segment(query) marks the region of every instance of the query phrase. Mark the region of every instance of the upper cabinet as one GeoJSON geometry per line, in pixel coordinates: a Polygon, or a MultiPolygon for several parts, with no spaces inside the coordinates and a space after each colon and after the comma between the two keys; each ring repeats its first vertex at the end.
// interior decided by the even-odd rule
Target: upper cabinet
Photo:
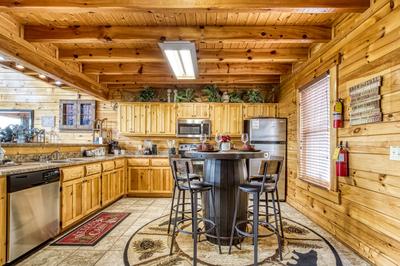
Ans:
{"type": "Polygon", "coordinates": [[[243,125],[242,104],[232,103],[227,104],[221,103],[217,103],[213,104],[210,104],[211,121],[212,135],[215,135],[216,133],[227,134],[234,137],[236,136],[240,136],[242,132],[243,125]]]}
{"type": "Polygon", "coordinates": [[[209,118],[210,116],[209,108],[209,104],[207,103],[178,103],[177,106],[177,117],[180,118],[209,118]]]}
{"type": "Polygon", "coordinates": [[[119,130],[121,133],[137,135],[144,135],[146,132],[146,104],[142,103],[119,103],[118,115],[119,119],[118,120],[119,130]]]}
{"type": "Polygon", "coordinates": [[[259,117],[276,117],[277,115],[277,104],[272,103],[266,104],[261,103],[263,104],[243,104],[243,118],[246,119],[254,118],[259,117]]]}
{"type": "Polygon", "coordinates": [[[176,121],[176,105],[169,103],[152,103],[147,105],[146,119],[147,121],[146,129],[146,133],[150,135],[175,135],[176,121]]]}
{"type": "Polygon", "coordinates": [[[176,105],[169,103],[121,103],[119,106],[119,131],[124,134],[135,135],[175,135],[176,119],[176,105]]]}
{"type": "Polygon", "coordinates": [[[60,130],[92,130],[94,125],[95,117],[95,109],[96,111],[95,105],[96,105],[95,101],[77,100],[60,100],[59,121],[59,126],[60,130]]]}
{"type": "Polygon", "coordinates": [[[175,136],[176,132],[176,123],[177,119],[211,119],[212,136],[217,133],[228,134],[234,137],[240,136],[243,130],[243,120],[258,117],[276,117],[277,113],[277,104],[273,104],[221,103],[119,103],[118,125],[120,133],[128,135],[143,136],[175,136]]]}

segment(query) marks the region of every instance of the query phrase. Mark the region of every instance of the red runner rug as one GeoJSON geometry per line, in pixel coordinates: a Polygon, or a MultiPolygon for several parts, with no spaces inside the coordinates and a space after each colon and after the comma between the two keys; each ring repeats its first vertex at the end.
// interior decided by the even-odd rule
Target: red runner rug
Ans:
{"type": "Polygon", "coordinates": [[[117,212],[102,212],[97,215],[91,219],[70,232],[50,245],[68,245],[89,246],[93,246],[95,245],[114,228],[127,217],[131,213],[117,212]]]}

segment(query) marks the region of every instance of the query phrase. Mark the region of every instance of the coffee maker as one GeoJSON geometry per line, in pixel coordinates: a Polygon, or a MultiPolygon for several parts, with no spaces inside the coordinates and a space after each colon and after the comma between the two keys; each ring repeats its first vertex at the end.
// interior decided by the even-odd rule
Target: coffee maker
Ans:
{"type": "Polygon", "coordinates": [[[175,140],[171,139],[173,140],[167,140],[168,152],[169,155],[176,155],[175,140]]]}
{"type": "Polygon", "coordinates": [[[111,140],[108,145],[108,153],[110,154],[114,154],[114,150],[119,150],[119,145],[118,141],[111,140]]]}

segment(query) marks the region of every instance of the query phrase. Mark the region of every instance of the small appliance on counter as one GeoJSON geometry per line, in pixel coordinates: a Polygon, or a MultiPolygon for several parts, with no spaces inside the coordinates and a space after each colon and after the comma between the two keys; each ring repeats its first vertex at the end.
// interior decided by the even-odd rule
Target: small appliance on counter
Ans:
{"type": "Polygon", "coordinates": [[[167,140],[168,152],[169,155],[176,155],[175,140],[171,139],[173,140],[167,140]]]}
{"type": "Polygon", "coordinates": [[[143,147],[144,146],[143,154],[146,155],[156,155],[157,153],[157,145],[155,144],[153,144],[151,140],[146,140],[145,139],[143,147]]]}
{"type": "Polygon", "coordinates": [[[157,145],[156,144],[152,144],[151,153],[153,155],[157,155],[158,151],[157,149],[157,145]]]}
{"type": "Polygon", "coordinates": [[[118,141],[111,140],[108,145],[108,153],[110,154],[114,154],[115,149],[116,150],[120,150],[119,144],[118,141]]]}

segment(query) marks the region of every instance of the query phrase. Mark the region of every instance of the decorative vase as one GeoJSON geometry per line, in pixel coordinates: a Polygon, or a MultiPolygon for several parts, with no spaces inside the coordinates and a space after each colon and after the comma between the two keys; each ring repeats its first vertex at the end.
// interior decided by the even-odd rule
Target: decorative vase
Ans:
{"type": "Polygon", "coordinates": [[[221,142],[220,147],[222,152],[223,151],[229,151],[231,148],[231,143],[229,142],[221,142]]]}

